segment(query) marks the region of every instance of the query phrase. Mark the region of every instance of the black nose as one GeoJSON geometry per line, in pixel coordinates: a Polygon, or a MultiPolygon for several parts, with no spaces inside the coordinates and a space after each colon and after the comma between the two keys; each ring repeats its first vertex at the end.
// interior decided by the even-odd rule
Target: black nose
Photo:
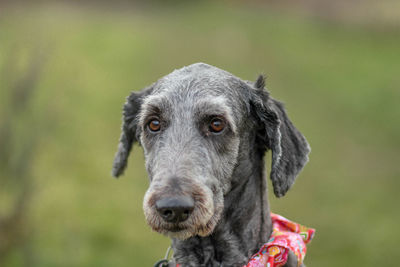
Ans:
{"type": "Polygon", "coordinates": [[[179,196],[177,197],[173,197],[163,198],[157,201],[155,205],[158,212],[163,219],[167,222],[177,223],[185,221],[190,215],[194,208],[194,202],[192,198],[187,196],[179,196]]]}

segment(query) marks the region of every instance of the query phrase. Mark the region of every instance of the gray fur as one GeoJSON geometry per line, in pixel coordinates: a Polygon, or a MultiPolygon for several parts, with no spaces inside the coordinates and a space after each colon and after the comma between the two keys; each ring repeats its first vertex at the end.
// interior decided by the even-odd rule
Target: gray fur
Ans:
{"type": "MultiPolygon", "coordinates": [[[[119,147],[114,161],[113,175],[117,177],[123,173],[133,142],[138,141],[143,147],[150,184],[145,196],[143,205],[146,219],[152,229],[173,238],[174,260],[182,266],[242,266],[269,238],[272,229],[267,194],[267,183],[264,173],[264,153],[270,149],[272,153],[271,176],[275,195],[281,197],[286,193],[294,182],[296,177],[308,160],[309,147],[307,141],[289,120],[281,103],[273,99],[264,88],[264,78],[260,76],[255,84],[240,79],[225,71],[203,63],[197,63],[175,71],[140,92],[130,94],[124,107],[124,119],[119,147]],[[195,207],[189,218],[185,221],[177,223],[164,222],[154,207],[157,200],[176,195],[190,196],[194,199],[195,207]],[[226,128],[220,133],[216,134],[209,131],[210,120],[216,116],[226,121],[226,128]],[[148,129],[148,122],[156,117],[161,123],[161,131],[154,133],[148,129]]],[[[297,266],[296,260],[292,253],[287,266],[297,266]]]]}

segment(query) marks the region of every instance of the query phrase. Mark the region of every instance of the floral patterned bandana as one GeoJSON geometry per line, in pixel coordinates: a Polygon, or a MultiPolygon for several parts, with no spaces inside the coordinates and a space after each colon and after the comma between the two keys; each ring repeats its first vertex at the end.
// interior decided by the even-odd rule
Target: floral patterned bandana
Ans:
{"type": "Polygon", "coordinates": [[[247,265],[242,267],[280,267],[287,263],[289,249],[296,255],[299,267],[302,263],[306,253],[306,244],[309,243],[314,236],[315,230],[291,221],[279,215],[271,213],[273,227],[273,231],[268,242],[262,246],[258,253],[252,256],[247,265]]]}
{"type": "MultiPolygon", "coordinates": [[[[315,229],[309,228],[289,220],[277,214],[271,213],[273,229],[271,236],[268,242],[263,245],[259,251],[251,257],[247,265],[242,267],[280,267],[285,265],[287,261],[289,251],[291,251],[297,256],[298,267],[302,264],[307,250],[306,245],[314,237],[315,229]]],[[[165,259],[157,263],[155,266],[161,266],[165,262],[168,267],[168,260],[165,259]]],[[[167,252],[166,259],[169,253],[169,252],[167,252]]],[[[178,263],[176,266],[181,267],[178,263]]]]}

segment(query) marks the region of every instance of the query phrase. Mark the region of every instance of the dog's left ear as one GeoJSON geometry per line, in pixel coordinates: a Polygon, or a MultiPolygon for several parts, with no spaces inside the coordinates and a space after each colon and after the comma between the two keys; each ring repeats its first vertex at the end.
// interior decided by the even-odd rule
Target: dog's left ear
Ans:
{"type": "Polygon", "coordinates": [[[140,129],[138,129],[138,125],[137,116],[139,114],[141,105],[145,96],[149,95],[154,87],[150,86],[138,92],[133,92],[128,96],[123,108],[123,118],[122,131],[118,147],[118,150],[115,156],[112,171],[112,175],[116,177],[120,176],[124,171],[126,167],[129,154],[134,143],[134,142],[138,141],[140,134],[140,129]]]}
{"type": "Polygon", "coordinates": [[[260,76],[254,84],[255,90],[251,100],[254,115],[256,116],[260,125],[257,137],[257,142],[261,147],[262,153],[270,149],[272,152],[271,177],[276,197],[283,197],[293,184],[297,176],[307,162],[310,148],[304,136],[297,130],[289,119],[282,103],[270,97],[268,92],[264,88],[264,76],[260,76]]]}

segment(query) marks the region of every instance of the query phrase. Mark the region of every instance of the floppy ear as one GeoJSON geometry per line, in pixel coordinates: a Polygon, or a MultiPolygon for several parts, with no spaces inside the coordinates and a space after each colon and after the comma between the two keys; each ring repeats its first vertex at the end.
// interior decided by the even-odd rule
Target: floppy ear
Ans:
{"type": "Polygon", "coordinates": [[[307,162],[310,148],[304,136],[297,130],[289,119],[282,103],[270,97],[268,92],[264,88],[264,77],[260,76],[257,80],[254,86],[256,90],[252,100],[255,115],[261,125],[257,137],[257,141],[263,152],[270,149],[272,153],[271,175],[270,175],[274,189],[274,193],[278,197],[284,196],[289,189],[293,184],[297,176],[307,162]]]}
{"type": "Polygon", "coordinates": [[[147,88],[146,88],[139,92],[133,92],[128,96],[123,108],[123,118],[122,131],[119,144],[118,146],[118,150],[115,156],[112,171],[112,175],[116,177],[120,176],[124,171],[126,167],[129,154],[131,149],[134,142],[138,141],[140,133],[140,129],[138,129],[138,125],[137,116],[139,114],[141,105],[143,101],[144,97],[150,94],[152,90],[152,86],[147,88]]]}

